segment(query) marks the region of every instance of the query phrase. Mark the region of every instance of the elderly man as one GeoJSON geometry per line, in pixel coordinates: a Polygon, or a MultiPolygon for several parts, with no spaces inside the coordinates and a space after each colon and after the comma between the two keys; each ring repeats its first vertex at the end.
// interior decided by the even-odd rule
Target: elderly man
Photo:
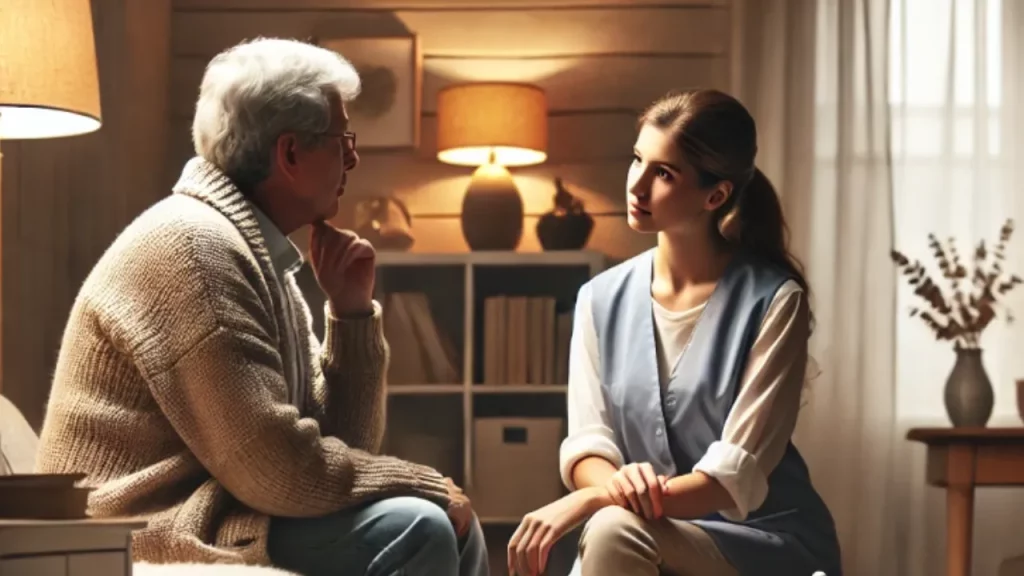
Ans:
{"type": "Polygon", "coordinates": [[[335,215],[348,173],[359,162],[344,103],[357,95],[360,81],[353,67],[335,53],[297,41],[261,39],[239,45],[212,59],[203,78],[192,130],[197,156],[186,165],[173,194],[151,207],[126,229],[101,258],[81,288],[66,327],[43,431],[39,472],[84,472],[95,490],[88,501],[93,515],[146,517],[150,524],[132,540],[136,559],[154,562],[245,563],[271,565],[307,575],[476,575],[488,572],[481,530],[462,491],[433,469],[378,454],[383,432],[383,378],[388,360],[379,305],[372,300],[375,254],[368,242],[325,223],[335,215]],[[327,300],[324,346],[311,334],[311,315],[292,276],[302,257],[286,235],[311,223],[310,262],[327,300]]]}

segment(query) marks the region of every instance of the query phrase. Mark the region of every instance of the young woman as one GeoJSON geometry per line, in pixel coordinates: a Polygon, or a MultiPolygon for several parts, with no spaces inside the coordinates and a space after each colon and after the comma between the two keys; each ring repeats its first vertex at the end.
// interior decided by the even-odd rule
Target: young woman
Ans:
{"type": "Polygon", "coordinates": [[[791,440],[801,400],[811,323],[807,283],[786,245],[786,226],[773,186],[755,166],[756,131],[753,119],[737,100],[719,91],[699,90],[667,95],[643,113],[627,184],[628,222],[635,231],[657,234],[657,247],[598,275],[579,291],[571,349],[568,401],[569,433],[561,448],[561,474],[571,494],[526,516],[508,544],[509,570],[522,575],[543,573],[552,543],[587,519],[575,572],[583,575],[810,576],[816,571],[840,576],[840,553],[831,515],[811,484],[807,468],[791,440]]]}

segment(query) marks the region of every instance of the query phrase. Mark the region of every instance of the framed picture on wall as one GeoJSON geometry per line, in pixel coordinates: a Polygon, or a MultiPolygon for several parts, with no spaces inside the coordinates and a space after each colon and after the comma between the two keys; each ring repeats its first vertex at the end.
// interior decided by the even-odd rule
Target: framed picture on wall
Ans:
{"type": "Polygon", "coordinates": [[[422,57],[417,36],[385,37],[323,38],[318,45],[342,55],[354,65],[361,77],[362,89],[358,97],[347,105],[351,129],[358,134],[357,144],[360,149],[414,149],[419,147],[422,98],[422,57]]]}

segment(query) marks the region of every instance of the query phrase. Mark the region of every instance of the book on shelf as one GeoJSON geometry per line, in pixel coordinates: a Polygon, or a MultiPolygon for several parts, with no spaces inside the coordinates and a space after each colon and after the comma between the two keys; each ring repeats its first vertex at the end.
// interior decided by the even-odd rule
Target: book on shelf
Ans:
{"type": "Polygon", "coordinates": [[[555,297],[548,296],[496,295],[484,299],[483,340],[483,383],[487,385],[516,384],[530,384],[541,385],[564,384],[568,381],[568,356],[572,325],[572,311],[557,313],[555,297]]]}
{"type": "Polygon", "coordinates": [[[383,329],[390,348],[390,362],[387,376],[389,385],[458,383],[460,378],[455,362],[456,354],[450,340],[438,327],[431,312],[429,300],[426,294],[417,292],[397,292],[385,294],[383,306],[383,329]]]}

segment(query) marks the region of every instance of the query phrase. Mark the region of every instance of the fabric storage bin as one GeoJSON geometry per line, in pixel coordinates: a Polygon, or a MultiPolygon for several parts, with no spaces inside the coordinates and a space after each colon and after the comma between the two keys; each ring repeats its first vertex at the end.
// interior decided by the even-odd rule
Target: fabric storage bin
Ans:
{"type": "Polygon", "coordinates": [[[564,493],[559,474],[559,449],[564,433],[564,420],[559,418],[479,418],[474,421],[473,463],[474,481],[470,495],[474,508],[481,517],[518,518],[561,497],[564,493]]]}

